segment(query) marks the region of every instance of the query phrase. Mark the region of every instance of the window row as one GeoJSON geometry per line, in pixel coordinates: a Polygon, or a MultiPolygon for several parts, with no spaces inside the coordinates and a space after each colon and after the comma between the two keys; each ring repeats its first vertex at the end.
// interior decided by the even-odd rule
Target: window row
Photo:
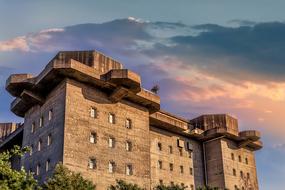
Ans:
{"type": "MultiPolygon", "coordinates": [[[[109,113],[108,116],[108,122],[112,124],[115,124],[116,122],[116,117],[114,113],[109,113]]],[[[95,118],[99,117],[98,116],[98,113],[97,108],[93,107],[90,110],[90,117],[95,118]]],[[[125,121],[125,127],[129,129],[133,128],[132,127],[132,123],[131,119],[127,118],[125,121]]]]}
{"type": "MultiPolygon", "coordinates": [[[[190,142],[186,142],[186,149],[190,158],[192,157],[193,146],[192,145],[190,142]]],[[[183,156],[183,150],[184,146],[181,146],[181,142],[179,145],[179,141],[182,141],[178,139],[178,147],[179,155],[182,156],[183,156]]],[[[162,145],[161,141],[160,143],[159,141],[157,144],[157,149],[158,151],[162,151],[163,150],[162,145]]],[[[168,152],[169,154],[173,154],[173,146],[169,145],[168,148],[168,152]]]]}
{"type": "MultiPolygon", "coordinates": [[[[36,176],[41,175],[42,170],[42,166],[39,162],[36,166],[35,173],[36,176]]],[[[47,159],[45,163],[45,170],[43,171],[47,172],[50,171],[51,167],[51,163],[50,159],[47,159]]],[[[30,167],[29,172],[32,173],[33,171],[32,167],[31,169],[30,167]]]]}
{"type": "MultiPolygon", "coordinates": [[[[45,124],[45,120],[43,114],[39,119],[38,125],[39,127],[43,127],[45,124]]],[[[53,111],[51,108],[48,112],[48,121],[51,121],[53,117],[53,111]]],[[[31,133],[34,133],[36,129],[36,122],[32,122],[31,127],[31,133]]]]}
{"type": "MultiPolygon", "coordinates": [[[[97,169],[97,163],[96,158],[90,158],[88,162],[88,168],[93,170],[97,169]]],[[[116,163],[113,161],[109,161],[108,166],[108,172],[111,173],[115,173],[116,171],[116,163]]],[[[131,164],[126,164],[125,169],[125,174],[128,175],[133,175],[133,165],[131,164]]]]}
{"type": "MultiPolygon", "coordinates": [[[[235,160],[235,156],[234,153],[231,153],[231,159],[234,160],[235,160]]],[[[237,161],[242,162],[242,158],[239,154],[238,159],[239,160],[237,161]]],[[[246,156],[245,161],[245,163],[248,164],[248,159],[246,156]]]]}
{"type": "MultiPolygon", "coordinates": [[[[90,135],[89,140],[90,143],[95,144],[97,143],[97,134],[96,132],[92,132],[90,135]]],[[[115,146],[116,141],[114,137],[109,137],[108,140],[108,147],[110,148],[114,148],[115,146]]],[[[132,151],[132,142],[128,140],[126,141],[125,142],[125,149],[128,151],[132,151]]]]}
{"type": "MultiPolygon", "coordinates": [[[[235,185],[234,188],[234,190],[240,190],[240,187],[239,189],[237,185],[235,185]]],[[[245,188],[246,187],[242,186],[241,190],[245,190],[245,188]]]]}
{"type": "MultiPolygon", "coordinates": [[[[163,169],[163,162],[160,160],[158,160],[158,167],[159,169],[163,169]]],[[[169,163],[169,170],[172,171],[174,170],[174,164],[173,163],[169,163]]],[[[180,173],[184,174],[182,173],[184,173],[184,169],[183,165],[180,165],[179,168],[180,173]]],[[[193,175],[193,169],[191,166],[189,169],[189,174],[192,175],[193,175]]]]}
{"type": "MultiPolygon", "coordinates": [[[[190,188],[190,190],[194,190],[194,185],[192,184],[188,186],[184,186],[186,185],[183,183],[179,184],[183,187],[190,188]]],[[[160,179],[159,182],[160,185],[163,185],[164,183],[162,179],[160,179]]],[[[174,186],[175,184],[172,180],[170,183],[170,186],[174,186]]]]}
{"type": "MultiPolygon", "coordinates": [[[[243,172],[244,171],[240,171],[240,177],[242,178],[247,177],[245,178],[250,179],[250,173],[247,173],[246,177],[243,172]]],[[[233,176],[237,176],[236,169],[233,169],[233,176]]]]}
{"type": "MultiPolygon", "coordinates": [[[[38,151],[41,151],[43,148],[43,143],[42,139],[39,139],[36,145],[36,146],[35,148],[33,144],[30,146],[30,156],[32,155],[35,150],[36,147],[37,152],[38,151]]],[[[49,146],[52,144],[52,136],[50,133],[47,137],[46,145],[49,146]]]]}

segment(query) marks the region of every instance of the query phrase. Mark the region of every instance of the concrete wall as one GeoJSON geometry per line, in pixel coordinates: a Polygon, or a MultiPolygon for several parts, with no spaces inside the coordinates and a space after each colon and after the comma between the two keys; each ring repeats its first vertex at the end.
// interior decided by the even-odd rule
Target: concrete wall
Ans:
{"type": "Polygon", "coordinates": [[[40,164],[40,177],[35,176],[41,183],[47,176],[51,175],[53,169],[58,162],[62,161],[62,154],[64,120],[65,106],[65,94],[66,86],[63,80],[47,97],[45,103],[41,106],[36,106],[31,108],[25,115],[24,129],[23,138],[23,146],[33,146],[33,152],[31,156],[28,152],[23,158],[22,163],[27,171],[32,170],[35,174],[37,165],[40,164]],[[46,161],[50,159],[50,171],[46,172],[45,169],[46,161]],[[40,139],[42,140],[42,146],[41,151],[37,151],[37,145],[40,139]],[[51,145],[48,147],[47,142],[48,135],[51,135],[51,145]],[[50,122],[48,119],[48,114],[51,109],[53,113],[50,122]],[[44,120],[42,128],[39,125],[40,119],[42,116],[44,120]],[[32,126],[33,122],[35,125],[35,129],[32,134],[32,126]]]}
{"type": "Polygon", "coordinates": [[[223,157],[223,163],[225,179],[225,186],[229,189],[235,189],[235,186],[242,190],[243,188],[245,189],[258,190],[257,176],[256,172],[256,168],[254,152],[250,150],[243,148],[238,148],[236,143],[232,141],[227,139],[223,139],[221,142],[222,151],[223,157]],[[233,175],[233,169],[237,170],[236,171],[236,176],[233,175]],[[240,177],[240,173],[242,171],[244,177],[240,177]],[[249,173],[249,179],[247,179],[247,173],[249,173]],[[233,159],[232,157],[232,153],[234,157],[233,159]],[[240,161],[239,159],[239,155],[241,159],[240,161]],[[247,162],[246,164],[246,160],[247,158],[247,162]]]}
{"type": "Polygon", "coordinates": [[[151,145],[150,149],[151,155],[151,178],[152,188],[162,182],[167,185],[172,183],[177,184],[182,184],[186,185],[189,189],[201,186],[203,183],[203,177],[202,156],[201,147],[199,143],[195,141],[185,137],[151,126],[151,130],[150,134],[151,140],[151,145]],[[182,149],[182,155],[181,157],[177,141],[178,138],[184,142],[184,147],[180,149],[182,149]],[[190,142],[193,146],[193,152],[186,149],[186,142],[190,142]],[[161,170],[159,167],[158,161],[161,161],[162,165],[161,170]],[[170,170],[170,163],[174,164],[173,165],[173,171],[170,170]],[[173,153],[170,153],[169,146],[173,147],[172,148],[173,153]],[[159,142],[161,145],[161,150],[157,147],[159,142]],[[183,174],[180,170],[180,166],[183,166],[183,174]],[[192,175],[190,172],[190,168],[192,168],[192,175]],[[193,164],[195,160],[195,165],[193,164]]]}
{"type": "Polygon", "coordinates": [[[119,103],[111,103],[106,94],[99,90],[72,80],[68,80],[67,87],[65,128],[64,141],[64,156],[63,163],[74,171],[81,172],[86,177],[90,179],[97,185],[97,190],[106,189],[110,184],[114,184],[116,179],[121,179],[135,183],[147,189],[150,187],[150,157],[149,116],[148,110],[144,108],[129,102],[123,101],[119,103]],[[93,170],[88,168],[88,161],[90,157],[95,157],[98,166],[93,170]],[[89,137],[91,132],[97,132],[97,143],[93,144],[89,142],[89,137]],[[132,164],[133,168],[133,175],[129,176],[126,175],[126,164],[132,164]],[[108,165],[109,161],[115,162],[115,169],[114,173],[108,173],[108,165]],[[115,148],[108,148],[108,138],[112,136],[115,140],[115,148]],[[98,110],[97,118],[90,117],[90,110],[92,106],[98,110]],[[127,152],[125,148],[125,144],[127,140],[132,142],[132,152],[127,152]],[[108,123],[108,114],[111,113],[115,115],[115,124],[108,123]],[[127,118],[132,120],[132,128],[128,130],[125,126],[125,121],[127,118]]]}

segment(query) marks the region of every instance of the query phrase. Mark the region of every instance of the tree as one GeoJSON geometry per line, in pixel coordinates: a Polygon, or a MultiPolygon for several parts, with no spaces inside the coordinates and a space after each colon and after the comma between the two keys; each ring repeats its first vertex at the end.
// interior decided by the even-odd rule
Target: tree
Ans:
{"type": "Polygon", "coordinates": [[[162,184],[157,186],[153,189],[156,190],[184,190],[188,187],[187,186],[175,184],[174,186],[174,184],[169,186],[167,186],[162,184]]]}
{"type": "Polygon", "coordinates": [[[137,185],[138,184],[126,183],[125,181],[121,180],[116,180],[116,185],[111,185],[109,189],[112,190],[145,190],[137,185]]]}
{"type": "Polygon", "coordinates": [[[203,186],[205,187],[199,187],[195,190],[219,190],[219,188],[217,187],[203,186]]]}
{"type": "Polygon", "coordinates": [[[32,174],[28,173],[28,175],[22,167],[20,171],[19,171],[12,169],[11,164],[11,159],[14,157],[19,157],[24,156],[22,155],[30,150],[26,147],[22,149],[21,150],[19,146],[15,145],[10,151],[7,151],[0,153],[0,189],[3,190],[31,190],[38,189],[37,181],[33,178],[32,174]]]}
{"type": "Polygon", "coordinates": [[[48,181],[44,183],[43,188],[43,189],[48,190],[94,190],[97,188],[96,187],[91,181],[84,179],[80,173],[76,173],[71,171],[66,167],[61,164],[57,164],[54,172],[52,177],[47,180],[48,181]]]}

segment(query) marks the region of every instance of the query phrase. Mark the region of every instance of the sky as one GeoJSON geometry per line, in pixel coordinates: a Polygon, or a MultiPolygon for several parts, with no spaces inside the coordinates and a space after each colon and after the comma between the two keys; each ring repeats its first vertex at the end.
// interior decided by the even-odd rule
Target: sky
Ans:
{"type": "Polygon", "coordinates": [[[256,153],[256,159],[260,190],[281,190],[285,185],[285,130],[284,126],[285,102],[285,10],[285,1],[277,0],[272,1],[266,0],[237,1],[225,0],[205,0],[201,1],[187,0],[174,1],[170,0],[141,1],[135,0],[106,0],[102,1],[90,0],[79,1],[71,0],[52,1],[34,0],[0,0],[0,122],[17,121],[23,121],[10,112],[9,108],[12,98],[5,90],[5,82],[8,76],[13,73],[30,73],[36,76],[56,53],[61,50],[77,50],[96,49],[122,62],[125,66],[141,75],[144,88],[149,89],[156,84],[160,85],[161,107],[166,110],[189,119],[205,113],[228,113],[239,119],[239,126],[241,130],[254,129],[261,131],[264,148],[256,153]]]}

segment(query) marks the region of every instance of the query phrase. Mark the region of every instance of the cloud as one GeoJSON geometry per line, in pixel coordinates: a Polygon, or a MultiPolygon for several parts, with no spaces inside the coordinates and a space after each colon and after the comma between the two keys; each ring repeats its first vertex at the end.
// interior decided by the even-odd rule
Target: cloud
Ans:
{"type": "Polygon", "coordinates": [[[25,36],[20,36],[15,38],[14,38],[10,40],[5,41],[1,41],[0,44],[0,51],[11,51],[16,50],[25,51],[29,51],[29,47],[27,43],[26,38],[25,36]]]}
{"type": "Polygon", "coordinates": [[[0,42],[2,54],[9,51],[14,55],[19,51],[24,52],[5,60],[5,64],[11,64],[21,71],[26,70],[30,72],[39,71],[58,50],[78,50],[95,49],[113,57],[123,63],[126,67],[140,74],[145,88],[150,89],[155,83],[160,85],[160,94],[162,101],[162,108],[186,117],[191,118],[203,113],[229,113],[241,118],[241,127],[248,128],[254,126],[259,127],[261,130],[280,135],[281,125],[285,123],[278,114],[284,112],[285,92],[285,79],[284,75],[285,67],[282,61],[284,56],[282,52],[285,46],[285,37],[281,35],[285,27],[284,23],[257,23],[249,25],[239,25],[235,27],[216,25],[212,24],[189,26],[182,23],[160,22],[149,22],[133,18],[115,20],[108,22],[96,24],[92,23],[57,28],[47,29],[9,40],[0,42]],[[269,130],[268,126],[273,126],[269,130]]]}

